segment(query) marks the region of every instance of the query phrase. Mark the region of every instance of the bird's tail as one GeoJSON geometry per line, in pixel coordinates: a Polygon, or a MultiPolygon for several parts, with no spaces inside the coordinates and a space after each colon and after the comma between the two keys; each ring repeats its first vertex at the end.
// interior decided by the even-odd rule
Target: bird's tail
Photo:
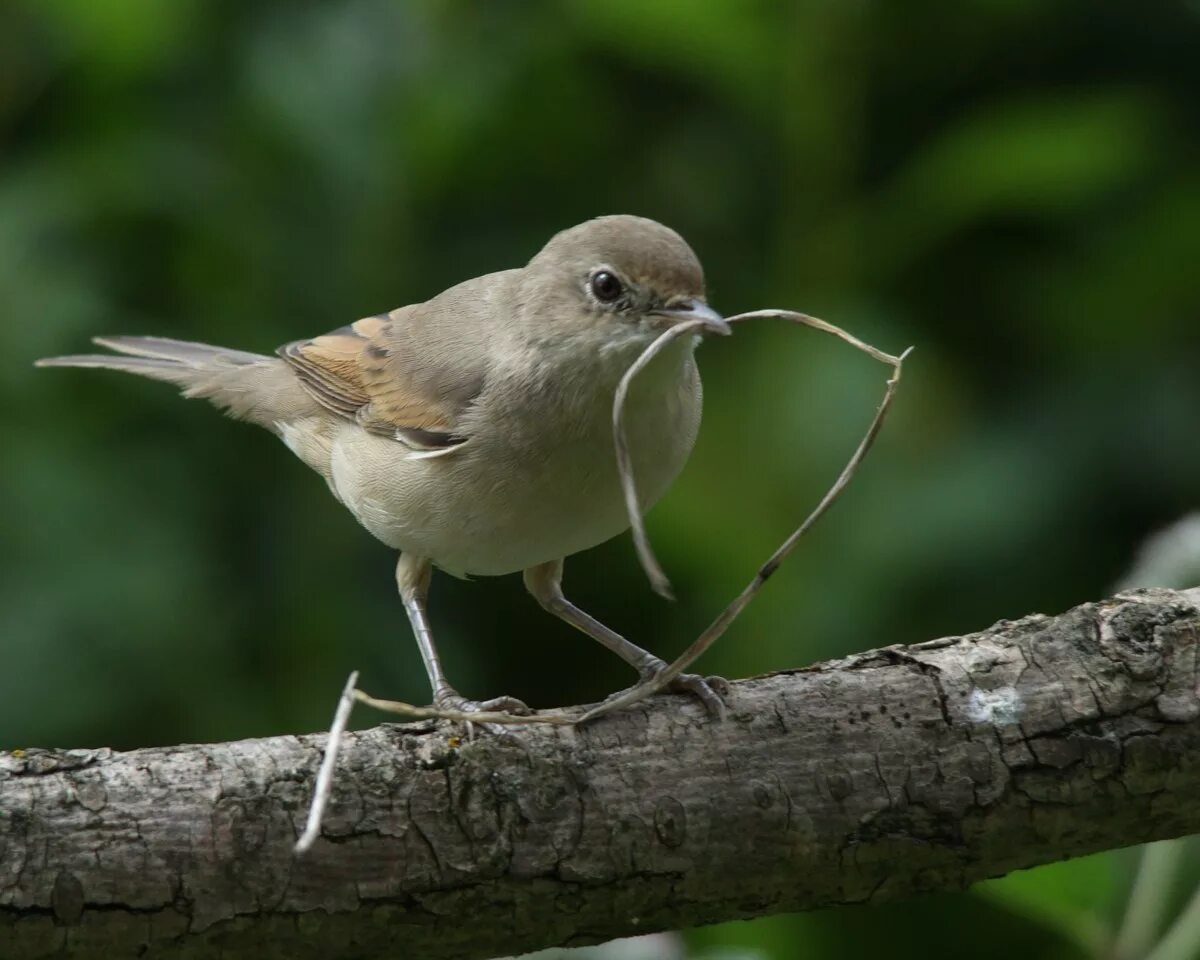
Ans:
{"type": "Polygon", "coordinates": [[[115,353],[71,355],[39,359],[35,365],[41,367],[78,367],[113,369],[171,383],[180,388],[184,396],[205,398],[235,417],[270,426],[276,421],[300,412],[312,404],[284,362],[274,357],[205,344],[157,337],[112,336],[94,338],[93,342],[115,353]]]}

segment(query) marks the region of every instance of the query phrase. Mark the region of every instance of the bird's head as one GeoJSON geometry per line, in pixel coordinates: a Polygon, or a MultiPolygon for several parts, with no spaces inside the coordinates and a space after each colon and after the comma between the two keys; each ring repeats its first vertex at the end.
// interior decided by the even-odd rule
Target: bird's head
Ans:
{"type": "Polygon", "coordinates": [[[590,220],[556,234],[526,266],[523,291],[526,310],[552,327],[546,334],[585,334],[621,342],[648,341],[668,327],[687,320],[703,320],[703,333],[729,334],[728,324],[706,303],[703,271],[695,254],[679,234],[654,220],[628,215],[612,215],[590,220]]]}

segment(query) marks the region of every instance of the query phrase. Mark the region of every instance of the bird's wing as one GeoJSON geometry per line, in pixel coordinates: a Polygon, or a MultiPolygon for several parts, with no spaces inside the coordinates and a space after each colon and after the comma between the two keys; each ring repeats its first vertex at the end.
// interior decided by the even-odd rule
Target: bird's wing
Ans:
{"type": "Polygon", "coordinates": [[[463,364],[461,355],[448,354],[423,341],[421,307],[407,307],[366,318],[322,336],[285,344],[276,352],[295,369],[299,382],[315,400],[330,412],[356,422],[371,432],[388,436],[428,455],[449,451],[469,439],[458,432],[463,412],[482,390],[484,376],[480,364],[463,364]]]}

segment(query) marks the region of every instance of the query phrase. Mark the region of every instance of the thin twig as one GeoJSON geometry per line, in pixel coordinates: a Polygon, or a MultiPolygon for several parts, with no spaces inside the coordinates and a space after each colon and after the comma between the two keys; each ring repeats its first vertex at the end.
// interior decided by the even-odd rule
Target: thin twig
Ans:
{"type": "Polygon", "coordinates": [[[765,310],[742,314],[726,319],[730,323],[752,318],[775,317],[792,320],[835,335],[894,368],[892,376],[888,381],[885,394],[865,435],[838,478],[816,507],[797,529],[777,549],[743,590],[678,658],[652,678],[589,710],[577,720],[582,723],[634,704],[663,689],[715,643],[792,551],[800,539],[830,507],[847,485],[870,449],[881,428],[901,378],[903,362],[912,351],[911,347],[897,357],[879,351],[830,324],[805,315],[789,311],[765,310]]]}
{"type": "Polygon", "coordinates": [[[668,599],[674,600],[672,588],[654,553],[646,531],[634,476],[624,418],[628,392],[634,379],[670,342],[704,328],[707,321],[695,320],[676,324],[668,328],[647,347],[621,378],[614,397],[613,414],[613,436],[618,470],[637,554],[655,592],[668,599]]]}
{"type": "Polygon", "coordinates": [[[749,319],[766,318],[774,318],[790,320],[833,335],[863,351],[879,361],[895,367],[899,364],[902,358],[888,354],[855,337],[842,329],[820,319],[800,312],[775,309],[763,309],[739,314],[724,319],[731,324],[749,319]]]}
{"type": "Polygon", "coordinates": [[[301,855],[307,852],[320,834],[323,817],[332,789],[333,777],[342,737],[352,709],[358,672],[354,671],[350,674],[338,703],[330,730],[323,759],[315,783],[313,797],[304,831],[294,846],[295,855],[301,855]]]}
{"type": "Polygon", "coordinates": [[[513,714],[502,711],[462,711],[432,706],[418,706],[403,702],[376,698],[360,690],[353,690],[353,696],[356,701],[379,710],[415,719],[438,719],[456,722],[485,724],[489,723],[513,725],[535,723],[569,725],[575,722],[578,716],[561,711],[549,710],[527,715],[513,714]]]}

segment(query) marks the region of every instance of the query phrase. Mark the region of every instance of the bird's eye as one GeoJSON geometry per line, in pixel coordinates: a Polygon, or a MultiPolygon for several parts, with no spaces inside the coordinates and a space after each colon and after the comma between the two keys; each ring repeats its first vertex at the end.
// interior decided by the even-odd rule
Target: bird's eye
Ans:
{"type": "Polygon", "coordinates": [[[590,285],[593,294],[600,302],[611,302],[620,297],[624,289],[622,283],[611,271],[601,270],[591,276],[590,285]]]}

